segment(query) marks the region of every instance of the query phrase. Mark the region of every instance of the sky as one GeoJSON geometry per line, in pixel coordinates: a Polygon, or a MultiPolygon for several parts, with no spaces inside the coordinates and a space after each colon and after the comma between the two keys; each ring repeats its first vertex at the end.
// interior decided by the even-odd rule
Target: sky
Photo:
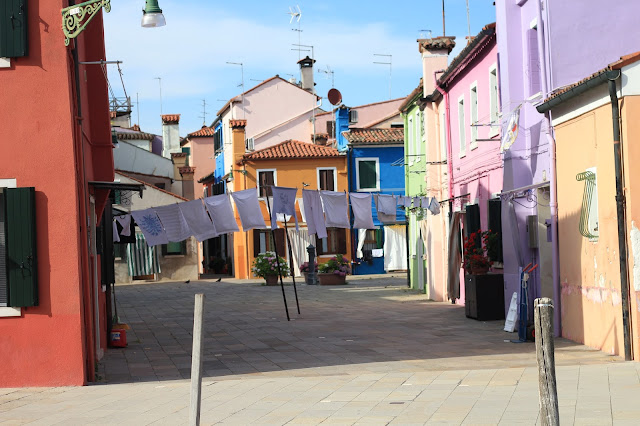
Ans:
{"type": "MultiPolygon", "coordinates": [[[[241,93],[242,71],[246,90],[277,74],[286,79],[300,78],[298,59],[312,53],[308,51],[298,52],[294,44],[313,46],[313,54],[316,60],[314,74],[317,94],[323,98],[322,109],[329,110],[331,106],[325,96],[332,85],[331,74],[317,70],[332,71],[336,88],[341,91],[344,105],[355,106],[389,99],[389,65],[373,63],[389,61],[389,57],[374,54],[391,55],[391,99],[407,96],[418,85],[421,74],[421,61],[416,39],[442,35],[442,0],[367,1],[321,0],[308,1],[252,0],[225,2],[214,0],[158,0],[168,25],[157,28],[141,28],[140,23],[145,0],[112,0],[110,13],[104,13],[106,60],[120,60],[124,90],[116,65],[109,65],[109,81],[115,95],[121,97],[126,92],[133,102],[132,123],[138,123],[144,132],[161,134],[161,114],[181,114],[179,133],[183,136],[213,122],[218,111],[229,99],[241,93]],[[301,23],[290,23],[290,6],[302,10],[301,23]],[[243,63],[242,67],[227,62],[243,63]]],[[[468,29],[466,0],[445,0],[446,33],[457,37],[457,46],[450,56],[450,60],[464,47],[468,29]]],[[[493,0],[468,0],[471,34],[475,35],[486,25],[496,21],[493,0]]]]}

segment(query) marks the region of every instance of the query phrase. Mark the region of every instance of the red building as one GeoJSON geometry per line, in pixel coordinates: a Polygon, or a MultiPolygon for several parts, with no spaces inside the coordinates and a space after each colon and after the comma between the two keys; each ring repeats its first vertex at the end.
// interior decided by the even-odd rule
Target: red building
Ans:
{"type": "Polygon", "coordinates": [[[107,85],[101,65],[85,65],[81,63],[105,60],[102,12],[98,13],[79,36],[65,45],[65,36],[60,28],[62,20],[61,9],[70,5],[68,1],[32,0],[3,0],[0,9],[0,101],[0,346],[0,387],[82,385],[95,379],[95,362],[101,357],[107,341],[106,289],[101,278],[100,245],[96,238],[98,226],[109,197],[109,190],[94,182],[112,182],[114,176],[107,85]]]}

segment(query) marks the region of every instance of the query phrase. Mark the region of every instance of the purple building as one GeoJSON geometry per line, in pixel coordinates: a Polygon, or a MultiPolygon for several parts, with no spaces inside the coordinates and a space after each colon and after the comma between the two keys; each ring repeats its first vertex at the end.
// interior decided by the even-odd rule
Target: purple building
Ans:
{"type": "Polygon", "coordinates": [[[505,296],[505,309],[508,309],[512,294],[519,291],[520,269],[530,263],[540,264],[529,280],[529,318],[534,297],[551,297],[556,305],[556,331],[560,334],[560,268],[557,250],[557,207],[563,208],[556,200],[555,175],[555,142],[548,116],[538,113],[534,107],[555,90],[584,78],[601,69],[621,56],[638,50],[640,46],[637,27],[633,21],[640,11],[640,2],[604,2],[597,0],[582,0],[578,8],[575,3],[564,0],[497,0],[496,5],[496,25],[498,46],[501,108],[500,124],[503,129],[503,154],[504,168],[502,202],[505,296]]]}

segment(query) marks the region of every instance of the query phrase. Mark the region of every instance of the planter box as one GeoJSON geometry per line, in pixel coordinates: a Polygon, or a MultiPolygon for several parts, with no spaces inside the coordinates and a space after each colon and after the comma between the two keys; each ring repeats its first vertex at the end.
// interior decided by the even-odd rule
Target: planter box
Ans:
{"type": "Polygon", "coordinates": [[[266,285],[269,286],[275,286],[279,285],[279,276],[277,275],[270,275],[265,277],[266,285]]]}
{"type": "Polygon", "coordinates": [[[331,273],[318,273],[317,276],[320,285],[342,285],[346,284],[346,277],[341,276],[331,273]]]}
{"type": "Polygon", "coordinates": [[[505,320],[504,291],[504,280],[502,274],[484,274],[482,275],[465,275],[465,311],[466,317],[482,321],[493,320],[505,320]]]}

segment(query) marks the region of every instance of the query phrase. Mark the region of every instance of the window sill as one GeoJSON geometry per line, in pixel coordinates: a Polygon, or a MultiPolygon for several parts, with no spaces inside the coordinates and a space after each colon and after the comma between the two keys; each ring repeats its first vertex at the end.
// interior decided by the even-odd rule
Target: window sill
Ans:
{"type": "Polygon", "coordinates": [[[462,152],[459,153],[459,158],[461,159],[466,157],[466,151],[462,152]]]}
{"type": "Polygon", "coordinates": [[[20,317],[21,315],[21,308],[5,307],[0,307],[0,318],[3,317],[20,317]]]}
{"type": "Polygon", "coordinates": [[[488,138],[492,138],[498,135],[499,133],[499,126],[491,126],[490,129],[489,133],[488,138]]]}
{"type": "Polygon", "coordinates": [[[381,191],[380,188],[365,188],[363,189],[359,188],[358,187],[357,192],[379,192],[381,191]]]}
{"type": "Polygon", "coordinates": [[[10,68],[11,66],[11,62],[10,58],[8,58],[0,57],[0,68],[10,68]]]}
{"type": "Polygon", "coordinates": [[[162,258],[183,258],[187,255],[183,254],[167,254],[162,256],[164,257],[162,258]]]}
{"type": "Polygon", "coordinates": [[[476,142],[470,144],[470,150],[472,151],[478,148],[478,143],[476,142]]]}

